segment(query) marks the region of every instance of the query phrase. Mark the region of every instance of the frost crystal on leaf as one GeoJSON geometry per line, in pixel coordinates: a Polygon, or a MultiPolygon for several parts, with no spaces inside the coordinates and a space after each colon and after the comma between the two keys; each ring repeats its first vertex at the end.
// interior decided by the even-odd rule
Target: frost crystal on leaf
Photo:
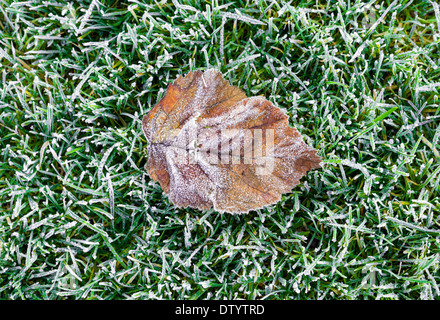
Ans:
{"type": "Polygon", "coordinates": [[[297,130],[288,126],[288,116],[283,111],[261,96],[247,98],[243,91],[229,84],[219,71],[213,69],[203,72],[199,71],[191,72],[184,77],[179,76],[168,88],[164,96],[143,119],[142,125],[144,133],[149,143],[146,169],[153,180],[158,181],[172,203],[178,207],[191,207],[201,209],[208,209],[212,207],[219,212],[244,213],[278,202],[281,198],[281,194],[288,192],[299,183],[300,178],[309,170],[320,167],[321,161],[316,150],[306,144],[297,130]]]}

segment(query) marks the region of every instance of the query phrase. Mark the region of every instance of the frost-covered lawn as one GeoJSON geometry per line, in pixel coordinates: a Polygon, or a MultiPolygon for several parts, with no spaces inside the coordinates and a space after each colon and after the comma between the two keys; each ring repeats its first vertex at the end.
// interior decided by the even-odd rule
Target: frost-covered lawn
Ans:
{"type": "Polygon", "coordinates": [[[0,298],[21,299],[171,299],[299,299],[438,299],[440,295],[439,255],[440,241],[440,110],[440,9],[437,2],[428,0],[378,1],[260,1],[151,1],[151,5],[136,0],[104,1],[22,1],[0,0],[0,298]],[[230,82],[246,91],[248,96],[263,95],[287,111],[293,124],[326,162],[324,168],[311,171],[294,190],[272,207],[245,215],[219,214],[215,212],[174,208],[145,171],[146,141],[141,129],[141,119],[163,95],[166,88],[179,74],[212,67],[219,68],[230,82]]]}

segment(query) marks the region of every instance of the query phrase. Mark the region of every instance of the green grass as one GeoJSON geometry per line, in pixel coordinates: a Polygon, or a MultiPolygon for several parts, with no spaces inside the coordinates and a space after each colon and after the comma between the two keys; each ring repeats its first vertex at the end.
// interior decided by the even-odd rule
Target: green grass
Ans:
{"type": "Polygon", "coordinates": [[[436,1],[292,1],[288,3],[268,0],[225,2],[174,1],[70,1],[0,1],[0,299],[439,299],[440,197],[440,102],[440,9],[436,1]],[[220,69],[228,80],[251,95],[263,95],[288,112],[291,122],[324,159],[325,167],[308,173],[300,185],[274,206],[244,215],[217,214],[214,210],[175,209],[145,171],[146,141],[141,129],[141,119],[162,96],[168,85],[181,73],[214,67],[220,69]]]}

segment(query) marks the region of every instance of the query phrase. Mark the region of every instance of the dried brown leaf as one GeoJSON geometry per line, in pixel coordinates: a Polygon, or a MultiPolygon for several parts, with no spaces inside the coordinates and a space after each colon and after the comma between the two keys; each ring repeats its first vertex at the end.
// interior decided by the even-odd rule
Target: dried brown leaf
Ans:
{"type": "Polygon", "coordinates": [[[277,202],[281,199],[281,194],[289,192],[300,182],[300,178],[309,170],[320,167],[321,159],[317,154],[316,150],[304,143],[298,131],[288,125],[288,117],[283,111],[261,96],[247,98],[243,91],[229,84],[217,70],[191,72],[184,77],[178,77],[168,88],[164,97],[143,119],[142,128],[149,143],[148,152],[147,171],[153,180],[158,181],[172,203],[178,207],[191,207],[201,209],[208,209],[212,207],[219,212],[242,213],[258,209],[277,202]]]}

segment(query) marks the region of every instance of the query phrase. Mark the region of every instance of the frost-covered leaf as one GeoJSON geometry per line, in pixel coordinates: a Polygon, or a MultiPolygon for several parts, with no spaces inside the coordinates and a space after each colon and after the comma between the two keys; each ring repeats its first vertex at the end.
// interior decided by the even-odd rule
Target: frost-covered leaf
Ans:
{"type": "Polygon", "coordinates": [[[173,204],[179,207],[192,207],[200,209],[208,209],[212,207],[219,212],[242,213],[261,208],[279,201],[282,194],[288,192],[299,183],[300,178],[309,170],[320,166],[321,159],[317,154],[316,150],[306,144],[297,130],[288,126],[288,117],[283,111],[261,96],[247,98],[244,92],[228,83],[217,70],[191,72],[184,77],[178,77],[168,88],[164,97],[143,119],[143,130],[148,141],[148,159],[146,167],[151,178],[159,183],[173,204]]]}

